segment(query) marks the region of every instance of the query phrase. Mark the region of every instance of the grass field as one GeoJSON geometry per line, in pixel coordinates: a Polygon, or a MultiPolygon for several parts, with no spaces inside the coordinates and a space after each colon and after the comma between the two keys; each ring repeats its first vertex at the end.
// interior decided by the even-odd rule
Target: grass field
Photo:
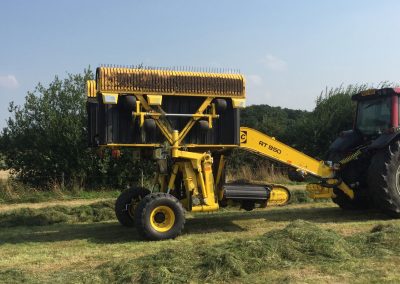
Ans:
{"type": "Polygon", "coordinates": [[[307,283],[365,283],[400,282],[400,272],[397,268],[400,258],[400,220],[391,220],[377,212],[344,212],[330,202],[294,204],[284,207],[247,212],[231,209],[208,214],[188,215],[183,235],[174,240],[151,242],[141,240],[134,229],[121,227],[114,218],[112,199],[100,200],[68,201],[46,204],[25,205],[14,207],[0,206],[0,282],[9,283],[131,283],[264,283],[268,282],[307,283]]]}

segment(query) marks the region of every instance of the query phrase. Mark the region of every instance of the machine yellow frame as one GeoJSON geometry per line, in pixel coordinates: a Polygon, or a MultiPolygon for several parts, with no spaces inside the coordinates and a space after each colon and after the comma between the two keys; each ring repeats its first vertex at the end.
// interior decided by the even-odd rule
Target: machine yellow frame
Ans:
{"type": "MultiPolygon", "coordinates": [[[[292,167],[304,175],[309,174],[322,180],[321,184],[310,184],[307,188],[313,198],[321,198],[334,197],[333,187],[339,188],[352,199],[355,193],[343,182],[335,177],[336,167],[331,164],[313,158],[292,148],[277,140],[256,130],[246,127],[240,127],[240,144],[223,145],[215,144],[211,145],[183,144],[185,138],[199,119],[208,119],[209,128],[213,128],[213,120],[219,119],[214,102],[215,98],[231,99],[233,108],[243,107],[245,102],[244,79],[241,75],[233,74],[212,74],[197,72],[187,72],[114,68],[98,68],[100,76],[96,86],[96,81],[88,81],[87,86],[88,97],[93,98],[100,94],[114,94],[117,101],[119,95],[134,94],[137,100],[135,108],[132,115],[139,120],[139,125],[143,126],[145,117],[152,118],[168,143],[170,154],[174,161],[171,172],[157,174],[157,181],[162,192],[170,192],[175,190],[175,181],[178,173],[182,174],[187,196],[201,201],[195,203],[189,198],[181,201],[187,210],[196,212],[205,211],[214,211],[219,209],[219,201],[223,199],[222,184],[222,175],[225,165],[224,155],[220,156],[215,178],[213,172],[213,158],[210,151],[238,148],[249,151],[292,167]],[[204,100],[195,113],[191,114],[188,123],[179,131],[171,127],[161,106],[163,95],[174,96],[178,95],[204,97],[204,100]],[[171,82],[184,82],[188,77],[192,85],[183,87],[175,86],[171,82]],[[147,77],[152,79],[151,85],[147,84],[147,77]],[[158,84],[165,87],[157,89],[158,84]]],[[[105,147],[142,147],[161,148],[165,146],[157,143],[145,144],[126,144],[110,143],[105,147]]]]}

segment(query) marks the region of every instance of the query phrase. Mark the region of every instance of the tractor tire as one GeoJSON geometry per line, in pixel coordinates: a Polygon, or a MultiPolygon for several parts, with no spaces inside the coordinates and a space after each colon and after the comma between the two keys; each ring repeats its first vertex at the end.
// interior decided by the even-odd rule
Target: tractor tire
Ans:
{"type": "Polygon", "coordinates": [[[351,199],[341,190],[337,188],[334,188],[334,195],[335,193],[336,197],[332,198],[332,201],[340,207],[341,209],[346,210],[354,210],[352,211],[359,210],[366,210],[371,208],[370,203],[366,200],[362,198],[357,198],[357,196],[356,195],[354,199],[351,199]]]}
{"type": "Polygon", "coordinates": [[[400,141],[395,141],[384,149],[382,149],[375,154],[372,159],[369,170],[368,184],[375,206],[386,214],[393,217],[398,218],[400,217],[400,141]]]}
{"type": "Polygon", "coordinates": [[[179,200],[170,194],[162,193],[154,193],[146,196],[137,206],[135,212],[135,225],[140,235],[149,240],[157,240],[172,239],[178,236],[182,232],[185,222],[184,210],[179,200]]]}
{"type": "Polygon", "coordinates": [[[137,205],[146,195],[150,194],[150,191],[144,188],[139,187],[135,188],[135,187],[127,190],[121,193],[117,199],[115,205],[115,213],[118,220],[121,225],[128,227],[134,227],[134,215],[135,209],[137,205]]]}
{"type": "MultiPolygon", "coordinates": [[[[343,191],[336,187],[333,190],[336,197],[332,198],[332,201],[339,206],[342,210],[366,210],[371,208],[371,202],[367,193],[368,191],[368,187],[366,184],[367,177],[366,176],[366,169],[362,170],[363,167],[356,160],[347,164],[341,169],[339,173],[339,177],[348,185],[349,185],[355,182],[361,182],[361,188],[356,189],[358,190],[352,189],[355,191],[355,195],[354,199],[349,198],[343,191]]],[[[328,158],[329,161],[338,162],[345,156],[342,153],[330,152],[328,158]]]]}

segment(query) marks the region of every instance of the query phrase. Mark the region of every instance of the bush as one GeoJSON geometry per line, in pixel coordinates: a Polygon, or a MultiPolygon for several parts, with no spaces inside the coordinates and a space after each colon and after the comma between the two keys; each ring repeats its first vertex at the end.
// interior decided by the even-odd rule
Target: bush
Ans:
{"type": "Polygon", "coordinates": [[[11,115],[7,122],[7,126],[3,130],[0,144],[6,167],[12,170],[20,180],[34,184],[44,184],[51,180],[60,180],[63,175],[71,180],[84,178],[87,171],[91,166],[92,154],[86,146],[85,131],[86,120],[85,99],[85,80],[93,78],[91,70],[86,70],[83,75],[68,75],[67,79],[62,80],[57,77],[46,87],[39,83],[33,92],[28,92],[23,106],[17,106],[11,101],[9,108],[11,115]]]}
{"type": "Polygon", "coordinates": [[[63,80],[57,77],[46,87],[39,83],[33,92],[28,92],[24,105],[18,106],[11,102],[9,108],[11,115],[7,122],[7,126],[3,129],[0,141],[0,151],[3,168],[10,169],[18,180],[33,186],[50,188],[54,185],[66,186],[71,188],[82,187],[94,187],[103,186],[124,187],[127,183],[132,184],[140,180],[140,169],[151,175],[151,162],[140,163],[133,160],[133,155],[129,149],[122,150],[122,157],[118,160],[111,159],[110,151],[105,151],[103,157],[99,158],[96,152],[87,146],[87,120],[85,86],[87,80],[94,78],[91,70],[85,70],[83,74],[70,74],[63,80]]]}

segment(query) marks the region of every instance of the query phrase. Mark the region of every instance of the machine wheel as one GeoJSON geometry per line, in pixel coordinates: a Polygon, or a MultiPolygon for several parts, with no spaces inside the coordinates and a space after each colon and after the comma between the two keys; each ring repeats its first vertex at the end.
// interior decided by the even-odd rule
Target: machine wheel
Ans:
{"type": "Polygon", "coordinates": [[[124,109],[128,111],[132,111],[135,109],[136,105],[136,97],[132,95],[122,95],[124,96],[119,96],[118,104],[124,109]]]}
{"type": "MultiPolygon", "coordinates": [[[[345,210],[365,210],[371,208],[371,203],[368,196],[367,191],[368,189],[366,184],[365,163],[361,163],[356,161],[354,161],[347,164],[340,170],[339,175],[346,184],[349,185],[357,182],[361,184],[357,188],[353,189],[355,191],[355,195],[354,199],[350,199],[343,191],[337,188],[333,190],[336,196],[336,197],[331,200],[341,208],[345,210]]],[[[344,156],[340,153],[330,152],[328,158],[328,160],[335,162],[339,162],[344,156]]]]}
{"type": "Polygon", "coordinates": [[[216,108],[217,113],[221,114],[222,113],[227,109],[227,101],[224,99],[215,99],[214,101],[216,108]]]}
{"type": "Polygon", "coordinates": [[[368,201],[362,198],[357,198],[357,196],[352,200],[342,191],[340,189],[334,188],[334,192],[336,196],[335,198],[332,198],[332,201],[340,207],[341,209],[346,210],[366,210],[370,208],[372,208],[371,207],[368,201]]]}
{"type": "Polygon", "coordinates": [[[149,143],[155,140],[157,126],[155,120],[151,118],[146,118],[148,119],[144,119],[143,126],[141,129],[141,142],[145,144],[148,143],[149,143]]]}
{"type": "Polygon", "coordinates": [[[139,187],[137,188],[131,188],[121,193],[117,199],[115,205],[115,213],[118,220],[121,225],[128,227],[134,227],[134,215],[135,209],[138,204],[144,197],[150,193],[150,191],[144,188],[139,187]]]}
{"type": "Polygon", "coordinates": [[[145,239],[155,240],[172,239],[178,236],[182,231],[185,223],[184,210],[179,200],[170,194],[162,193],[154,193],[146,196],[137,206],[135,212],[135,224],[138,231],[145,239]]]}
{"type": "Polygon", "coordinates": [[[251,211],[255,209],[255,202],[250,200],[243,200],[241,204],[241,208],[247,211],[251,211]]]}
{"type": "Polygon", "coordinates": [[[202,131],[206,131],[210,130],[209,123],[207,120],[200,120],[198,121],[199,129],[202,131]]]}
{"type": "Polygon", "coordinates": [[[400,141],[395,141],[385,148],[377,152],[373,157],[370,165],[369,172],[368,182],[371,194],[372,194],[373,200],[376,207],[392,217],[400,218],[400,141]]]}
{"type": "Polygon", "coordinates": [[[156,124],[155,120],[151,118],[148,118],[144,120],[143,127],[146,130],[144,131],[150,132],[154,132],[156,129],[156,124]]]}

